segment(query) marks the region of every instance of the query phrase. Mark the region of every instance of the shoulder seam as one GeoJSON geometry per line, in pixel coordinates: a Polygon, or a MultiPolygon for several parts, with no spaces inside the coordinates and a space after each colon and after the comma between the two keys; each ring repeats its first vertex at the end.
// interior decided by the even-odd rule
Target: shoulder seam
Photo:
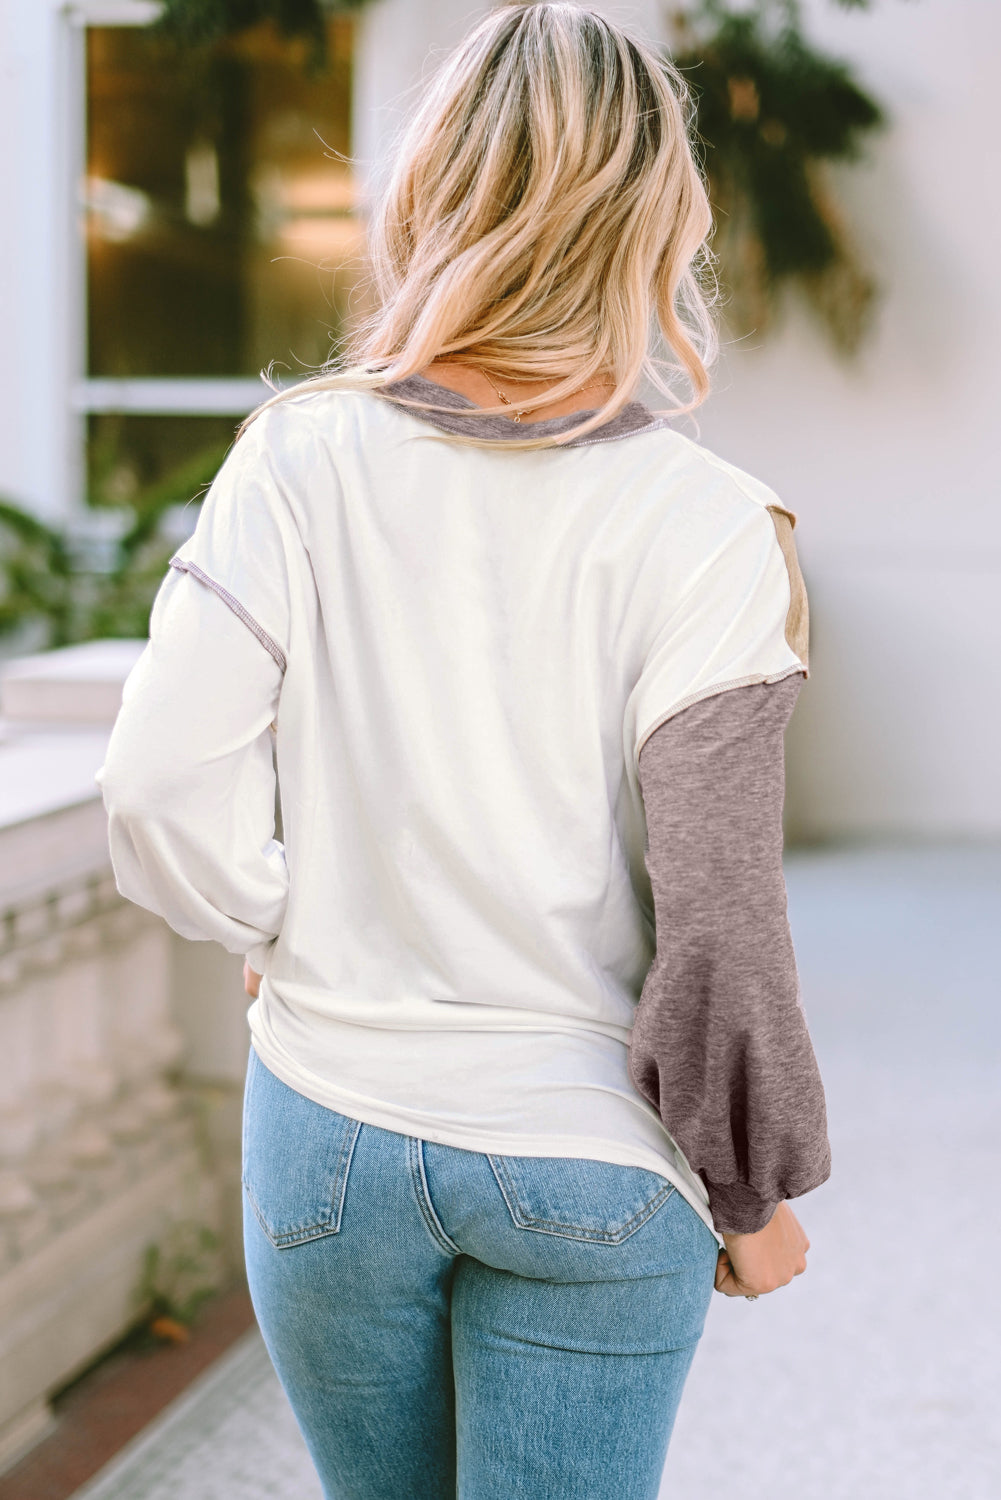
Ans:
{"type": "Polygon", "coordinates": [[[636,747],[635,758],[637,762],[644,746],[656,730],[685,710],[706,699],[736,689],[748,686],[766,685],[771,686],[781,682],[797,673],[807,676],[807,671],[802,662],[798,661],[772,674],[752,673],[740,678],[710,685],[681,699],[645,731],[636,747]]]}
{"type": "MultiPolygon", "coordinates": [[[[785,510],[774,491],[764,481],[758,480],[753,481],[769,493],[770,499],[759,498],[743,481],[743,476],[740,470],[684,434],[675,432],[677,437],[698,455],[706,465],[727,476],[742,495],[759,509],[766,510],[775,507],[781,510],[785,510]]],[[[795,523],[795,518],[793,512],[785,511],[795,523]]]]}
{"type": "Polygon", "coordinates": [[[276,662],[283,674],[287,671],[287,656],[275,640],[231,593],[194,563],[175,555],[170,560],[169,566],[180,572],[189,574],[216,594],[247,627],[276,662]]]}
{"type": "Polygon", "coordinates": [[[781,551],[788,578],[790,598],[785,625],[785,638],[790,648],[802,661],[807,672],[809,667],[809,608],[806,589],[798,559],[796,545],[793,533],[794,519],[782,506],[769,506],[767,510],[774,527],[777,543],[781,551]]]}

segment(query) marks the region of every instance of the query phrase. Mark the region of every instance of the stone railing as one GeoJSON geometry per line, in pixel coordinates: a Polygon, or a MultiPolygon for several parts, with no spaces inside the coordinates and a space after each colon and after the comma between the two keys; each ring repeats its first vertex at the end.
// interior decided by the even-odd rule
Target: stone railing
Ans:
{"type": "Polygon", "coordinates": [[[49,1396],[125,1331],[140,1310],[137,1298],[147,1251],[186,1223],[220,1231],[225,1251],[204,1273],[215,1280],[238,1266],[240,1084],[248,1047],[238,962],[209,945],[183,943],[157,919],[121,899],[109,864],[104,809],[93,775],[101,763],[125,675],[143,643],[106,642],[8,663],[3,670],[0,733],[0,1446],[1,1471],[49,1427],[49,1396]]]}

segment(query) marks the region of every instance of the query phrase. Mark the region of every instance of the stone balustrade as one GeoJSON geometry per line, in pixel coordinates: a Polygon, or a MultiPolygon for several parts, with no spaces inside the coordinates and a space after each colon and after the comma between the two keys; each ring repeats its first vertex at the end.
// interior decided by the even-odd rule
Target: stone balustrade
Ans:
{"type": "Polygon", "coordinates": [[[48,1429],[50,1395],[118,1338],[137,1316],[146,1253],[188,1223],[216,1230],[229,1256],[207,1257],[202,1275],[216,1281],[237,1263],[240,1082],[248,1048],[238,962],[210,945],[184,943],[156,918],[120,898],[107,853],[106,820],[94,774],[101,763],[124,678],[143,643],[107,641],[5,664],[0,687],[0,1158],[0,1472],[48,1429]]]}

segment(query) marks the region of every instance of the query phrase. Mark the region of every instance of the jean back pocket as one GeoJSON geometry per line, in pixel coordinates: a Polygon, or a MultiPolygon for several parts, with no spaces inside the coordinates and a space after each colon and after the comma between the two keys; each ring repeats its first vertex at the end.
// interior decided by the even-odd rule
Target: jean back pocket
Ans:
{"type": "Polygon", "coordinates": [[[489,1155],[489,1161],[516,1227],[558,1237],[608,1244],[620,1244],[647,1222],[676,1189],[673,1184],[653,1171],[588,1159],[489,1155]]]}
{"type": "Polygon", "coordinates": [[[243,1187],[256,1218],[274,1247],[284,1249],[340,1231],[349,1166],[361,1123],[304,1097],[270,1072],[252,1049],[248,1067],[243,1120],[243,1187]]]}

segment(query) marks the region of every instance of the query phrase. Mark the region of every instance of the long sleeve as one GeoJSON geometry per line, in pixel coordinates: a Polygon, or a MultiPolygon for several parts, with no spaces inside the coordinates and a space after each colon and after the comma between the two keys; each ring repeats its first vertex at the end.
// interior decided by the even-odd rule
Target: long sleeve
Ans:
{"type": "Polygon", "coordinates": [[[280,930],[289,890],[284,848],[275,838],[275,776],[270,727],[277,713],[282,680],[282,667],[245,611],[191,574],[174,567],[163,582],[152,612],[149,643],[126,683],[122,705],[98,779],[108,813],[111,856],[119,890],[127,898],[161,916],[184,938],[216,940],[233,953],[247,955],[255,969],[264,971],[266,951],[280,930]]]}
{"type": "Polygon", "coordinates": [[[672,717],[649,736],[640,753],[639,768],[648,832],[647,864],[655,905],[656,955],[643,986],[632,1034],[629,1069],[637,1089],[652,1103],[706,1186],[714,1220],[720,1232],[753,1233],[766,1225],[779,1201],[804,1194],[824,1181],[831,1172],[824,1093],[806,1022],[788,923],[782,862],[783,737],[803,679],[798,673],[779,682],[742,686],[705,698],[672,717]]]}

